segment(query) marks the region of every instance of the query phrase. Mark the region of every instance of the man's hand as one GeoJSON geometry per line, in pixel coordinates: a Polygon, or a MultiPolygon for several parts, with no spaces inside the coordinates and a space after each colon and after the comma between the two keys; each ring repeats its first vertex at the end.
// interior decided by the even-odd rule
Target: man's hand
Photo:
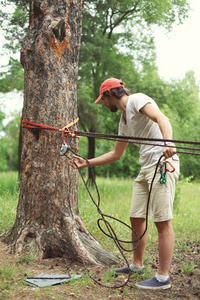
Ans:
{"type": "Polygon", "coordinates": [[[172,157],[173,155],[177,153],[175,146],[175,144],[173,143],[167,143],[167,144],[163,150],[164,158],[165,159],[172,157]]]}
{"type": "Polygon", "coordinates": [[[73,160],[70,160],[71,167],[72,166],[75,170],[77,167],[80,168],[89,167],[89,165],[86,160],[85,160],[82,158],[78,156],[74,155],[73,157],[74,157],[75,163],[74,162],[73,160]],[[76,163],[76,166],[75,164],[76,163]]]}

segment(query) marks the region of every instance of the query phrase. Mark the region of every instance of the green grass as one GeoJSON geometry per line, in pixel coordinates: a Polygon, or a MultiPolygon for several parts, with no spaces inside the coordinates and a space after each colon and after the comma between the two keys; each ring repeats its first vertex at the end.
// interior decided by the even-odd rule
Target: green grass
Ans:
{"type": "MultiPolygon", "coordinates": [[[[178,247],[183,247],[186,240],[197,241],[199,240],[198,226],[199,222],[200,208],[199,204],[200,186],[200,182],[190,182],[186,180],[181,180],[178,185],[177,191],[178,191],[176,206],[175,205],[173,224],[178,247]]],[[[109,215],[121,220],[129,225],[129,211],[131,200],[133,179],[113,178],[97,178],[97,184],[100,194],[100,209],[103,214],[109,215]]],[[[9,172],[5,173],[0,173],[0,234],[4,232],[10,228],[14,222],[19,194],[18,187],[18,176],[17,172],[9,172]]],[[[114,243],[99,230],[97,223],[97,219],[101,218],[100,214],[98,213],[97,208],[93,203],[89,196],[81,179],[80,178],[79,189],[79,211],[82,218],[88,229],[101,245],[111,251],[115,249],[114,243]]],[[[124,240],[130,240],[130,230],[122,224],[116,221],[106,218],[116,232],[118,238],[124,240]]],[[[151,244],[157,240],[157,232],[152,220],[150,220],[148,224],[148,229],[149,233],[148,238],[148,243],[151,244]]],[[[93,197],[96,204],[98,203],[98,199],[96,191],[94,188],[90,188],[93,197]]],[[[102,227],[107,233],[107,230],[103,222],[100,222],[102,227]]]]}
{"type": "Polygon", "coordinates": [[[4,173],[0,173],[0,234],[1,234],[11,228],[14,222],[16,214],[16,210],[19,196],[18,183],[18,173],[16,172],[2,172],[4,173]]]}
{"type": "MultiPolygon", "coordinates": [[[[174,213],[173,225],[176,237],[176,249],[180,249],[187,253],[196,249],[191,250],[193,240],[196,245],[199,241],[199,234],[198,229],[200,210],[199,201],[200,187],[200,183],[196,182],[190,182],[186,180],[181,180],[177,190],[177,198],[174,213]]],[[[129,224],[129,213],[132,191],[133,179],[122,179],[97,178],[97,183],[100,194],[100,210],[105,214],[110,215],[129,224]]],[[[0,234],[11,228],[15,220],[17,204],[19,196],[18,185],[18,177],[17,173],[0,173],[0,234]]],[[[100,231],[97,225],[97,220],[100,216],[95,205],[92,202],[80,178],[79,191],[79,211],[84,223],[93,236],[98,240],[101,245],[109,251],[118,252],[113,242],[100,231]]],[[[15,286],[20,289],[21,279],[28,273],[26,269],[28,264],[32,264],[32,258],[28,253],[19,258],[14,265],[7,265],[7,263],[0,267],[0,275],[1,279],[0,288],[0,299],[9,299],[11,295],[15,295],[15,286]]],[[[148,252],[157,249],[157,231],[151,219],[148,226],[148,250],[145,257],[145,265],[148,265],[148,261],[149,257],[148,252]]],[[[61,290],[60,295],[55,295],[54,289],[50,288],[42,291],[38,289],[33,291],[34,299],[65,299],[65,290],[61,290]]],[[[81,279],[70,283],[70,286],[76,290],[76,294],[80,295],[85,288],[91,288],[95,290],[96,286],[89,276],[85,276],[81,279]]],[[[126,227],[118,222],[105,218],[111,224],[119,239],[130,240],[130,230],[126,227]]],[[[124,297],[134,292],[134,297],[139,297],[140,290],[132,290],[136,281],[140,281],[140,276],[136,273],[135,279],[130,288],[125,288],[123,292],[124,297]]],[[[189,275],[196,272],[195,266],[189,262],[184,262],[181,266],[182,272],[189,275]]],[[[154,269],[147,269],[143,275],[144,280],[153,276],[154,269]]],[[[103,284],[108,285],[112,271],[106,273],[102,280],[103,284]]],[[[95,188],[90,188],[92,194],[96,203],[98,202],[97,194],[95,188]]],[[[24,289],[24,293],[28,295],[29,291],[24,289]]],[[[70,289],[65,287],[67,292],[70,289]]],[[[29,276],[33,275],[29,271],[29,276]]],[[[104,225],[101,226],[106,230],[104,225]]],[[[116,296],[118,292],[116,289],[116,296]]]]}
{"type": "Polygon", "coordinates": [[[191,262],[186,262],[184,263],[183,263],[182,267],[183,273],[187,275],[188,274],[190,274],[196,272],[195,265],[190,263],[191,262]]]}
{"type": "MultiPolygon", "coordinates": [[[[185,240],[190,239],[190,241],[199,241],[199,236],[198,229],[200,210],[199,202],[200,188],[200,182],[191,182],[185,179],[179,181],[177,189],[176,200],[173,216],[173,225],[177,242],[177,243],[181,243],[185,240]]],[[[105,214],[110,215],[123,221],[128,224],[130,224],[129,217],[129,213],[132,191],[133,179],[117,179],[97,178],[97,184],[100,194],[100,208],[102,213],[105,214]]],[[[102,233],[100,231],[97,224],[97,219],[100,217],[95,206],[92,202],[81,180],[80,179],[79,190],[79,211],[82,218],[88,229],[100,243],[103,246],[109,246],[109,250],[113,252],[114,243],[102,233]]],[[[130,230],[123,225],[119,223],[106,218],[111,224],[116,233],[118,238],[125,240],[130,240],[130,230]]],[[[149,220],[148,225],[148,243],[153,245],[157,238],[157,232],[152,220],[149,220]]],[[[95,189],[91,189],[96,204],[98,201],[97,195],[95,189]]]]}
{"type": "Polygon", "coordinates": [[[177,210],[175,210],[174,215],[173,225],[175,229],[176,237],[179,241],[183,241],[189,238],[191,240],[200,240],[199,237],[199,223],[200,207],[199,203],[200,189],[200,183],[194,182],[190,183],[187,183],[182,186],[180,193],[180,199],[179,206],[177,210]]]}
{"type": "MultiPolygon", "coordinates": [[[[124,222],[129,225],[129,209],[131,201],[132,188],[133,180],[123,179],[97,178],[97,185],[99,190],[100,196],[100,209],[103,214],[111,216],[124,222]]],[[[79,190],[79,211],[82,218],[88,229],[95,237],[99,241],[102,246],[111,245],[111,240],[102,233],[101,232],[97,224],[97,220],[102,217],[98,212],[96,207],[93,203],[88,194],[81,180],[80,179],[79,190]]],[[[108,221],[116,232],[118,239],[126,240],[130,240],[130,231],[127,227],[120,223],[109,218],[105,217],[106,221],[108,221]]],[[[97,194],[95,188],[90,188],[93,197],[96,204],[98,203],[98,199],[97,194]]],[[[103,221],[100,224],[104,230],[108,233],[103,221]]]]}
{"type": "Polygon", "coordinates": [[[16,172],[0,172],[0,195],[2,195],[6,193],[8,193],[12,195],[18,192],[18,173],[16,172]]]}

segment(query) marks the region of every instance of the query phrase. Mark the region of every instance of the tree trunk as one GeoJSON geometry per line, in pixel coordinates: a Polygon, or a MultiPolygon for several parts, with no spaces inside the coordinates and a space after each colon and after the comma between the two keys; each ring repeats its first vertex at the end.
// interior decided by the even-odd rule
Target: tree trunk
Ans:
{"type": "Polygon", "coordinates": [[[9,154],[9,171],[12,171],[13,169],[13,155],[11,154],[9,154]]]}
{"type": "MultiPolygon", "coordinates": [[[[95,156],[95,138],[91,137],[88,137],[88,159],[94,158],[95,156]]],[[[92,168],[88,168],[88,176],[87,183],[90,185],[94,184],[93,183],[93,175],[95,178],[95,168],[93,168],[93,173],[91,169],[92,168]]]]}
{"type": "MultiPolygon", "coordinates": [[[[3,240],[12,245],[13,252],[19,252],[26,248],[33,254],[41,258],[58,257],[66,255],[72,258],[79,257],[83,258],[86,263],[100,263],[110,265],[116,263],[117,257],[104,250],[86,229],[78,213],[78,172],[69,166],[66,157],[60,156],[61,138],[62,133],[35,129],[22,128],[22,148],[20,174],[20,194],[16,218],[13,228],[3,236],[3,240]]],[[[77,104],[76,100],[78,69],[78,62],[80,46],[82,11],[82,0],[60,0],[52,1],[48,0],[40,1],[34,1],[30,2],[30,26],[29,31],[23,42],[21,53],[21,60],[25,73],[25,93],[22,119],[34,122],[61,128],[77,117],[77,104]]],[[[78,152],[78,143],[77,139],[70,138],[70,146],[78,152]]]]}

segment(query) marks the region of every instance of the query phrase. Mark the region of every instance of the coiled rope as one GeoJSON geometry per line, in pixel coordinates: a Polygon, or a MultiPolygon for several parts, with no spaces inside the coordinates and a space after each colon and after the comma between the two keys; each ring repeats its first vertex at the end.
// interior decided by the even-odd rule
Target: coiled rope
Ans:
{"type": "MultiPolygon", "coordinates": [[[[67,157],[70,161],[72,159],[75,165],[78,170],[83,182],[90,197],[94,205],[96,206],[97,210],[101,217],[97,221],[98,226],[101,231],[108,237],[112,239],[120,252],[126,264],[129,271],[127,280],[123,284],[110,286],[103,284],[98,281],[88,272],[89,277],[96,283],[102,287],[111,288],[121,288],[127,284],[130,280],[132,272],[124,252],[132,252],[140,245],[140,241],[147,231],[148,225],[148,213],[151,194],[153,185],[157,172],[160,162],[164,155],[161,155],[157,163],[151,183],[147,202],[146,213],[146,224],[144,232],[139,236],[137,232],[134,229],[124,222],[120,220],[109,215],[103,214],[100,208],[100,194],[96,182],[94,174],[93,169],[90,163],[87,159],[76,153],[69,147],[66,149],[73,154],[85,160],[88,164],[92,174],[92,179],[97,193],[98,199],[97,204],[91,194],[87,184],[79,168],[74,159],[69,157],[66,153],[62,154],[67,157]],[[120,223],[129,229],[137,236],[136,240],[127,241],[118,239],[116,234],[113,228],[110,223],[105,219],[107,218],[114,220],[120,223]],[[135,247],[129,250],[123,247],[121,243],[129,244],[133,244],[137,243],[135,247]],[[105,224],[109,234],[101,227],[100,223],[101,221],[105,224]]],[[[87,270],[85,265],[84,263],[85,270],[87,270]]]]}
{"type": "MultiPolygon", "coordinates": [[[[131,273],[127,259],[123,252],[124,251],[131,252],[133,251],[139,246],[140,240],[143,236],[147,230],[147,222],[145,231],[142,235],[141,238],[134,229],[124,222],[118,219],[103,213],[100,208],[100,194],[97,186],[93,169],[90,163],[87,159],[76,153],[70,148],[68,148],[68,152],[69,151],[73,154],[80,157],[85,160],[88,164],[92,174],[92,178],[97,194],[98,201],[96,203],[92,195],[80,169],[73,158],[70,158],[66,153],[64,154],[69,160],[73,159],[73,161],[75,165],[78,170],[83,182],[90,197],[94,205],[96,206],[97,210],[101,217],[97,221],[98,226],[101,231],[108,237],[112,239],[120,252],[129,270],[128,278],[127,279],[123,284],[110,286],[103,284],[98,281],[88,273],[89,276],[94,282],[103,287],[112,288],[120,288],[124,286],[130,281],[131,273]],[[137,237],[138,238],[134,241],[125,241],[118,239],[116,234],[113,228],[110,223],[105,219],[107,218],[112,219],[120,223],[125,226],[133,232],[137,237]],[[130,250],[124,248],[121,243],[137,243],[135,247],[130,250]],[[105,232],[102,228],[100,224],[101,221],[105,224],[109,234],[105,232]]],[[[148,204],[149,203],[151,191],[149,194],[148,204]]],[[[148,208],[147,210],[147,216],[148,214],[148,208]]],[[[85,264],[84,265],[84,266],[87,271],[85,264]]]]}
{"type": "MultiPolygon", "coordinates": [[[[102,213],[100,206],[100,196],[98,188],[96,183],[94,174],[93,169],[91,165],[87,159],[78,154],[74,151],[68,146],[66,150],[62,155],[66,156],[69,160],[73,159],[74,164],[78,170],[81,177],[88,193],[92,201],[101,217],[97,221],[98,226],[103,233],[114,241],[128,267],[129,271],[128,277],[126,281],[122,284],[118,285],[108,286],[99,282],[89,274],[90,278],[96,283],[101,286],[109,288],[119,288],[125,286],[130,280],[131,274],[131,270],[128,262],[123,252],[123,251],[130,252],[134,251],[139,245],[140,241],[147,231],[148,225],[148,212],[151,193],[153,185],[157,172],[160,162],[164,155],[160,157],[156,165],[154,174],[151,182],[150,189],[147,202],[146,213],[146,226],[144,231],[140,237],[135,230],[127,224],[120,220],[111,216],[102,213]],[[93,182],[96,190],[98,199],[97,204],[91,194],[89,189],[79,168],[74,159],[70,157],[65,153],[69,151],[75,155],[80,157],[86,161],[91,169],[93,182]],[[134,241],[125,241],[117,238],[116,234],[110,223],[106,219],[106,218],[114,220],[121,223],[133,232],[138,238],[134,241]],[[122,243],[132,244],[137,243],[135,247],[130,250],[126,249],[122,246],[122,243]],[[100,223],[101,221],[104,223],[108,231],[108,233],[101,227],[100,223]]],[[[64,133],[62,137],[66,137],[65,138],[66,143],[69,135],[72,137],[78,137],[82,136],[115,141],[125,142],[139,144],[143,144],[155,146],[166,147],[165,143],[167,142],[196,145],[200,145],[200,142],[192,141],[165,139],[147,138],[127,136],[123,136],[107,134],[95,133],[70,130],[69,131],[68,127],[72,126],[71,123],[61,129],[45,125],[23,120],[22,123],[22,127],[34,129],[40,129],[54,131],[61,131],[64,133]]],[[[173,146],[167,145],[167,147],[171,147],[179,149],[194,151],[199,151],[195,152],[177,151],[177,153],[187,154],[194,155],[200,155],[200,148],[189,147],[181,146],[173,146]]],[[[83,262],[84,266],[86,270],[86,267],[84,261],[83,262]]]]}

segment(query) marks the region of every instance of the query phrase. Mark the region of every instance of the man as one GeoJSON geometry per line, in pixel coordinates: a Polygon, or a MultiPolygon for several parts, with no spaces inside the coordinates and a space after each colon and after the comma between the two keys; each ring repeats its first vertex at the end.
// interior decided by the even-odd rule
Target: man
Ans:
{"type": "MultiPolygon", "coordinates": [[[[171,173],[167,172],[167,177],[165,185],[160,183],[160,170],[158,170],[153,186],[149,210],[149,214],[153,216],[158,233],[159,255],[159,265],[158,270],[155,276],[149,280],[136,283],[136,287],[150,289],[166,289],[171,287],[169,275],[169,271],[174,245],[174,234],[171,222],[174,196],[175,192],[175,186],[178,179],[179,169],[179,160],[176,154],[176,149],[174,143],[166,143],[163,148],[159,146],[152,145],[138,144],[140,151],[140,158],[141,170],[133,185],[133,192],[130,213],[130,220],[132,228],[141,236],[145,230],[146,224],[146,210],[149,191],[150,186],[158,159],[164,154],[164,159],[172,163],[175,168],[175,172],[171,173]]],[[[120,80],[115,78],[109,78],[103,82],[100,88],[100,94],[95,103],[100,104],[104,104],[112,112],[116,112],[119,108],[122,112],[119,124],[119,135],[131,136],[147,138],[155,138],[167,140],[172,140],[172,128],[168,119],[159,109],[155,101],[146,95],[139,93],[132,94],[124,87],[124,83],[120,80]]],[[[128,144],[127,142],[116,141],[115,145],[113,150],[98,157],[89,160],[91,166],[96,166],[108,164],[120,159],[128,144]]],[[[147,233],[141,238],[139,246],[133,252],[133,261],[130,266],[131,272],[142,272],[144,269],[143,261],[144,253],[147,241],[147,233]]],[[[87,161],[75,156],[79,168],[88,167],[87,161]]],[[[129,273],[129,268],[117,268],[115,273],[129,273]]],[[[76,167],[71,160],[72,167],[76,167]]]]}

